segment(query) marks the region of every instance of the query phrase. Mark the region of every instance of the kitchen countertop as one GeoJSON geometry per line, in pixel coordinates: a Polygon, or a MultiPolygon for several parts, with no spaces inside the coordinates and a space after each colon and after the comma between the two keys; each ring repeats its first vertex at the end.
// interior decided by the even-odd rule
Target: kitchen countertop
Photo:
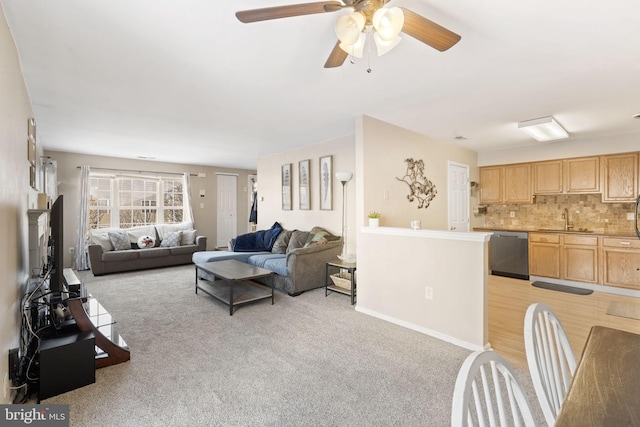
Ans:
{"type": "Polygon", "coordinates": [[[536,233],[568,234],[573,235],[598,236],[599,237],[615,237],[636,239],[638,238],[633,232],[621,233],[607,233],[594,231],[592,232],[570,231],[561,230],[543,229],[522,226],[524,227],[474,227],[472,231],[480,231],[484,232],[489,231],[506,231],[536,233]]]}

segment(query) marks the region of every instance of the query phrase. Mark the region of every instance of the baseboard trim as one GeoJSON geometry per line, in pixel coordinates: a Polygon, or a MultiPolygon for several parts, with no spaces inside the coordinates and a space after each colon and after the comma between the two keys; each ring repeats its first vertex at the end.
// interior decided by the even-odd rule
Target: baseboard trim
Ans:
{"type": "Polygon", "coordinates": [[[406,328],[432,337],[472,351],[488,350],[492,347],[487,343],[483,346],[476,345],[450,336],[434,330],[417,325],[413,323],[402,320],[365,308],[358,304],[355,309],[359,312],[375,317],[406,328]]]}

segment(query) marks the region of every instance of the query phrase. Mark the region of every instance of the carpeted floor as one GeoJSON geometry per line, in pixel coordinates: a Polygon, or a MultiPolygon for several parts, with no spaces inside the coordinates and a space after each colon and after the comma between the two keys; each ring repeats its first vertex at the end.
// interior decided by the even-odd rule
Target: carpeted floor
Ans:
{"type": "MultiPolygon", "coordinates": [[[[70,404],[71,426],[429,426],[449,426],[452,392],[458,369],[470,351],[354,311],[347,296],[332,293],[326,298],[323,289],[306,292],[295,298],[277,292],[274,306],[267,300],[238,308],[230,317],[228,307],[203,294],[194,294],[194,273],[192,265],[96,277],[87,272],[78,274],[88,289],[117,320],[120,332],[131,349],[131,361],[122,364],[97,370],[96,383],[52,398],[44,402],[70,404]]],[[[534,408],[539,413],[527,371],[518,371],[534,408]]]]}

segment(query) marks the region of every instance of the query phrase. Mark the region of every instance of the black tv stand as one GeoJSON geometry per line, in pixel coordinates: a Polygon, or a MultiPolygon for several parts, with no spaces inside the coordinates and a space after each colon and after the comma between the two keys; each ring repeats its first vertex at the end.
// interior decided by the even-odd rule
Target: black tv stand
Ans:
{"type": "MultiPolygon", "coordinates": [[[[66,306],[80,331],[85,332],[91,332],[95,335],[96,354],[95,358],[96,368],[100,368],[124,362],[130,360],[130,350],[123,338],[117,333],[116,323],[113,318],[96,299],[86,293],[84,286],[79,284],[80,296],[69,298],[65,301],[66,306]]],[[[71,269],[65,269],[65,281],[74,278],[80,283],[71,269]]]]}
{"type": "Polygon", "coordinates": [[[32,323],[39,332],[40,345],[37,350],[39,363],[39,371],[38,400],[45,399],[95,382],[95,370],[101,368],[130,360],[130,349],[116,330],[116,323],[113,318],[96,299],[86,293],[86,289],[77,278],[71,269],[65,269],[65,280],[77,280],[76,292],[68,292],[45,294],[33,301],[31,315],[32,323]],[[64,313],[56,313],[57,306],[64,307],[64,313]]]}

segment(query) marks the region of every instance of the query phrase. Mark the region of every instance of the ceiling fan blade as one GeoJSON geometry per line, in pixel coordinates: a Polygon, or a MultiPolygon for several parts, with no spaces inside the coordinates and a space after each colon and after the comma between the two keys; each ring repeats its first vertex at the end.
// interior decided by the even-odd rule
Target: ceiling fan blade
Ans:
{"type": "Polygon", "coordinates": [[[442,52],[450,48],[460,40],[461,36],[443,27],[436,23],[425,18],[420,15],[401,6],[404,14],[404,25],[401,31],[432,47],[442,52]]]}
{"type": "Polygon", "coordinates": [[[323,68],[331,68],[340,67],[344,62],[348,55],[345,51],[340,48],[339,46],[341,42],[338,40],[328,58],[323,68]]]}
{"type": "Polygon", "coordinates": [[[314,14],[340,10],[344,6],[339,1],[325,1],[310,3],[289,5],[249,10],[236,12],[236,16],[242,23],[250,23],[259,21],[304,15],[314,14]]]}

